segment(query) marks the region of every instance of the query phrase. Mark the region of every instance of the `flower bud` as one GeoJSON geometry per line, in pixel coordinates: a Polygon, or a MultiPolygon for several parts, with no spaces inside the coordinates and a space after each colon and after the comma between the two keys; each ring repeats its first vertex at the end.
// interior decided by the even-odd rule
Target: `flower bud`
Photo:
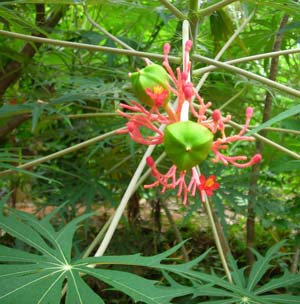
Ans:
{"type": "Polygon", "coordinates": [[[172,124],[168,125],[165,130],[164,139],[165,152],[168,156],[173,162],[180,170],[188,170],[197,165],[201,164],[207,157],[211,149],[213,139],[213,135],[210,130],[203,126],[197,123],[190,121],[182,121],[172,124]]]}
{"type": "MultiPolygon", "coordinates": [[[[169,77],[166,71],[162,66],[155,64],[151,64],[140,70],[134,73],[131,73],[130,76],[134,93],[139,100],[141,102],[147,105],[152,107],[154,103],[153,99],[147,94],[145,90],[149,89],[152,91],[159,91],[159,90],[163,91],[167,90],[169,93],[168,83],[169,77]]],[[[170,93],[163,99],[163,106],[166,105],[170,98],[170,93]]]]}

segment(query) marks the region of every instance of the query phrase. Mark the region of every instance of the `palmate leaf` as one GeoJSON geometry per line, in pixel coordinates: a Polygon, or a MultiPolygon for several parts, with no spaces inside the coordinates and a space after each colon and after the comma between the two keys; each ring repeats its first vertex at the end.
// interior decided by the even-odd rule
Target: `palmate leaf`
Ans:
{"type": "MultiPolygon", "coordinates": [[[[66,304],[81,303],[104,303],[100,296],[93,291],[82,278],[82,274],[92,276],[108,284],[114,288],[125,293],[137,301],[154,304],[168,304],[174,297],[188,294],[193,292],[191,287],[180,285],[161,286],[157,281],[142,278],[134,274],[115,270],[99,269],[94,269],[88,266],[92,259],[82,259],[72,260],[71,253],[73,236],[79,223],[92,214],[86,214],[75,219],[63,227],[60,231],[56,231],[51,225],[48,217],[40,221],[30,214],[18,211],[11,211],[8,217],[3,214],[3,207],[8,196],[1,201],[0,228],[30,246],[34,254],[5,246],[0,246],[0,287],[0,303],[13,303],[29,304],[36,303],[60,303],[63,285],[67,282],[66,304]]],[[[122,262],[122,256],[114,257],[103,257],[95,258],[97,262],[104,265],[113,264],[119,264],[130,265],[129,261],[139,260],[139,264],[147,266],[160,264],[161,260],[166,258],[180,247],[176,246],[167,252],[148,259],[139,255],[125,256],[122,262]]]]}
{"type": "Polygon", "coordinates": [[[247,288],[249,290],[253,290],[258,283],[267,271],[267,270],[273,266],[270,263],[270,261],[279,256],[278,252],[284,243],[285,242],[279,242],[272,247],[268,250],[265,256],[260,255],[259,253],[254,250],[253,250],[257,258],[257,260],[254,264],[251,270],[249,277],[247,288]]]}
{"type": "Polygon", "coordinates": [[[180,248],[181,244],[155,256],[145,257],[139,254],[120,256],[109,256],[72,259],[72,239],[79,223],[91,214],[82,215],[67,224],[57,232],[50,223],[50,216],[46,216],[43,220],[38,220],[32,215],[19,211],[11,211],[8,217],[3,215],[3,207],[6,197],[1,201],[0,227],[8,233],[22,241],[31,248],[31,253],[0,245],[0,304],[17,303],[26,304],[37,303],[44,304],[49,303],[53,304],[60,303],[63,286],[67,283],[65,304],[84,303],[104,303],[103,299],[88,286],[83,276],[91,276],[128,295],[136,302],[155,304],[169,304],[176,297],[188,296],[199,301],[194,303],[248,303],[258,303],[263,304],[280,303],[295,303],[300,302],[300,297],[282,294],[283,295],[272,294],[273,290],[286,287],[300,282],[300,275],[294,275],[287,273],[280,277],[271,280],[264,285],[258,287],[262,277],[269,268],[271,260],[278,256],[279,244],[269,249],[265,257],[257,254],[258,259],[254,265],[248,281],[244,274],[244,269],[239,269],[235,261],[231,259],[234,283],[229,283],[227,279],[214,273],[208,274],[194,270],[197,265],[207,257],[209,250],[190,262],[182,264],[176,264],[170,257],[180,248]],[[144,278],[134,274],[119,270],[103,269],[113,265],[139,266],[155,269],[163,273],[167,284],[163,285],[157,281],[144,278]],[[91,264],[97,264],[99,268],[92,268],[91,264]],[[176,281],[180,275],[184,280],[176,281]],[[185,286],[182,282],[189,282],[185,286]]]}

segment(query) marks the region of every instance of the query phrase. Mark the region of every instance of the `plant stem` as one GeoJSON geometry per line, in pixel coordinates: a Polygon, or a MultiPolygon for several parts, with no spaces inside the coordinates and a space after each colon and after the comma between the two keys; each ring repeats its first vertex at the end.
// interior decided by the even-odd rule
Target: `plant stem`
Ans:
{"type": "Polygon", "coordinates": [[[198,13],[199,16],[202,17],[212,14],[215,11],[222,8],[223,7],[237,1],[238,0],[223,0],[210,6],[206,8],[202,9],[199,10],[198,13]]]}
{"type": "Polygon", "coordinates": [[[102,27],[94,20],[92,18],[89,14],[88,11],[86,4],[84,6],[83,4],[84,12],[84,13],[90,23],[94,26],[101,32],[103,33],[113,41],[125,48],[125,49],[134,50],[134,49],[121,40],[116,37],[107,31],[102,27]]]}
{"type": "MultiPolygon", "coordinates": [[[[40,158],[18,166],[15,168],[20,169],[28,169],[35,166],[53,159],[63,156],[67,154],[78,150],[86,147],[92,144],[94,144],[111,136],[116,134],[117,131],[122,129],[117,129],[98,136],[85,141],[75,145],[46,156],[40,158]]],[[[15,173],[17,173],[11,169],[4,171],[0,172],[0,177],[15,173]]]]}
{"type": "Polygon", "coordinates": [[[112,238],[120,220],[123,213],[131,196],[134,192],[135,188],[135,186],[146,164],[146,158],[151,155],[155,147],[156,146],[152,145],[147,148],[147,149],[134,174],[124,194],[118,207],[115,212],[111,223],[105,235],[103,240],[95,254],[96,257],[101,256],[103,255],[107,248],[112,238]]]}
{"type": "MultiPolygon", "coordinates": [[[[179,243],[183,242],[183,239],[179,230],[177,227],[177,226],[168,207],[162,199],[160,202],[162,207],[164,210],[169,222],[171,226],[174,231],[175,236],[178,242],[179,243]]],[[[182,245],[181,249],[184,259],[185,262],[187,262],[190,260],[188,254],[187,249],[186,251],[185,245],[182,245]]]]}
{"type": "MultiPolygon", "coordinates": [[[[198,35],[199,21],[200,19],[197,13],[200,6],[200,0],[190,0],[189,3],[189,10],[188,19],[190,23],[191,39],[192,40],[194,45],[196,45],[196,40],[198,35]]],[[[194,47],[193,49],[195,49],[194,47]]]]}
{"type": "Polygon", "coordinates": [[[205,206],[210,224],[212,229],[213,234],[216,245],[222,264],[226,275],[229,282],[232,283],[232,278],[227,262],[224,252],[218,233],[215,223],[214,218],[212,212],[210,203],[206,195],[205,196],[205,206]]]}
{"type": "MultiPolygon", "coordinates": [[[[83,49],[91,51],[100,52],[110,53],[115,54],[126,55],[140,57],[144,57],[154,59],[163,60],[164,56],[160,54],[156,54],[131,50],[120,49],[89,44],[73,42],[54,39],[47,38],[43,38],[35,36],[28,35],[2,30],[0,30],[0,35],[13,38],[27,41],[31,41],[39,43],[43,43],[73,48],[78,49],[83,49]]],[[[168,56],[169,61],[175,63],[179,64],[182,60],[178,57],[172,56],[168,56]]]]}
{"type": "MultiPolygon", "coordinates": [[[[117,54],[128,55],[139,57],[145,57],[153,59],[163,60],[164,59],[163,55],[144,52],[133,51],[93,45],[58,40],[27,35],[1,30],[0,31],[0,35],[33,42],[45,43],[62,46],[74,48],[85,49],[91,51],[98,51],[117,54]]],[[[266,78],[239,68],[230,65],[230,64],[214,60],[204,56],[198,55],[193,55],[193,60],[199,61],[225,69],[244,76],[262,83],[266,85],[277,89],[293,96],[300,97],[300,91],[293,89],[289,87],[266,78]]],[[[177,63],[177,64],[181,62],[180,58],[173,56],[169,56],[168,58],[170,62],[177,63]]]]}
{"type": "Polygon", "coordinates": [[[294,89],[266,78],[248,71],[235,67],[223,62],[218,61],[199,55],[193,55],[193,59],[195,59],[205,63],[214,65],[244,76],[250,79],[252,79],[262,83],[268,86],[279,90],[294,96],[299,97],[300,97],[300,91],[294,89]]]}
{"type": "MultiPolygon", "coordinates": [[[[300,155],[286,148],[263,136],[259,134],[254,134],[250,135],[258,139],[263,142],[284,153],[287,154],[296,159],[300,159],[300,155]]],[[[227,123],[235,128],[240,129],[240,130],[244,128],[243,127],[236,123],[232,121],[231,121],[227,123]]],[[[250,131],[249,129],[248,131],[250,131]]]]}
{"type": "MultiPolygon", "coordinates": [[[[184,20],[182,26],[182,57],[183,67],[183,71],[187,71],[187,66],[189,62],[190,58],[189,57],[189,53],[187,53],[185,49],[187,41],[189,40],[189,34],[190,26],[188,21],[186,20],[184,20]]],[[[180,121],[188,121],[189,117],[189,102],[186,100],[184,100],[182,106],[181,104],[180,121]]],[[[187,81],[189,82],[191,78],[191,76],[189,72],[187,76],[187,81]]]]}
{"type": "Polygon", "coordinates": [[[299,264],[300,248],[299,246],[296,246],[295,251],[295,253],[292,259],[292,263],[290,271],[292,274],[296,274],[298,272],[299,264]]]}
{"type": "MultiPolygon", "coordinates": [[[[230,46],[233,42],[243,30],[245,28],[252,18],[254,16],[255,10],[253,10],[251,14],[249,16],[227,41],[222,48],[217,54],[215,58],[215,60],[219,60],[221,57],[230,46]]],[[[208,72],[203,75],[202,76],[197,86],[196,85],[196,89],[198,92],[206,80],[209,75],[209,72],[208,72]]]]}
{"type": "Polygon", "coordinates": [[[107,230],[109,226],[110,225],[113,218],[113,216],[110,216],[110,217],[106,222],[104,226],[102,228],[98,233],[97,235],[89,246],[86,250],[82,257],[83,259],[88,257],[94,249],[100,242],[103,238],[104,234],[107,230]]]}
{"type": "MultiPolygon", "coordinates": [[[[251,177],[249,185],[249,197],[247,211],[246,234],[246,240],[247,248],[245,253],[248,264],[250,267],[246,270],[250,271],[252,267],[255,262],[255,256],[252,249],[256,248],[255,247],[255,237],[256,235],[255,230],[256,206],[258,181],[261,169],[261,163],[259,162],[252,167],[251,173],[251,177]]],[[[289,15],[285,14],[282,18],[280,23],[279,28],[274,40],[272,50],[277,52],[281,47],[283,35],[282,29],[285,28],[289,18],[289,15]]],[[[271,116],[273,100],[273,95],[267,90],[264,104],[263,111],[262,123],[263,123],[269,120],[271,116]]],[[[270,80],[275,81],[277,77],[279,65],[278,57],[273,57],[271,61],[270,68],[269,76],[270,80]]],[[[256,145],[256,153],[262,155],[264,150],[264,141],[258,141],[256,145]]],[[[267,129],[260,131],[261,135],[265,137],[267,136],[267,129]]]]}
{"type": "MultiPolygon", "coordinates": [[[[103,33],[113,41],[117,43],[126,49],[129,50],[135,51],[133,48],[107,31],[102,27],[95,21],[94,21],[90,15],[89,16],[88,10],[86,5],[84,5],[84,11],[85,15],[91,24],[97,28],[97,29],[103,33]]],[[[143,57],[147,64],[149,61],[149,59],[143,57]]]]}
{"type": "MultiPolygon", "coordinates": [[[[266,127],[261,130],[266,130],[270,131],[279,132],[293,134],[300,135],[300,131],[296,130],[288,129],[273,127],[266,127]]],[[[249,126],[250,129],[258,127],[256,126],[249,126]]]]}
{"type": "Polygon", "coordinates": [[[167,0],[160,0],[161,3],[172,13],[179,19],[181,20],[185,20],[187,17],[170,2],[167,0]]]}
{"type": "MultiPolygon", "coordinates": [[[[281,56],[298,53],[300,53],[300,48],[296,48],[294,49],[277,51],[260,54],[236,59],[227,61],[225,63],[232,65],[236,64],[241,63],[263,59],[281,56]]],[[[197,75],[216,70],[221,68],[213,65],[209,65],[211,66],[204,67],[193,71],[193,75],[197,76],[197,75]]]]}
{"type": "Polygon", "coordinates": [[[219,107],[220,112],[223,109],[236,99],[246,91],[246,88],[245,87],[237,93],[228,100],[223,104],[219,107]]]}

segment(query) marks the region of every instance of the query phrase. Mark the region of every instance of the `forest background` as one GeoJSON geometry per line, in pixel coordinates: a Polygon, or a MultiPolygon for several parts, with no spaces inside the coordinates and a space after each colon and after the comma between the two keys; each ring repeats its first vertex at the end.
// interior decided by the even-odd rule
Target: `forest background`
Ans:
{"type": "MultiPolygon", "coordinates": [[[[2,205],[0,251],[0,303],[79,303],[178,303],[300,303],[299,274],[300,233],[300,176],[299,68],[300,62],[300,3],[291,0],[205,1],[33,1],[0,1],[0,179],[2,205]],[[164,42],[171,45],[170,61],[174,69],[182,63],[182,20],[189,20],[193,47],[191,55],[192,65],[192,80],[195,86],[201,82],[200,96],[227,115],[232,114],[232,123],[226,127],[231,133],[243,126],[246,106],[254,107],[254,113],[248,133],[255,137],[255,142],[244,142],[230,146],[230,153],[251,155],[262,153],[262,163],[243,169],[206,161],[201,165],[204,171],[216,175],[220,186],[209,202],[210,218],[206,207],[196,195],[184,207],[174,191],[161,192],[159,188],[145,189],[142,185],[153,182],[150,171],[145,165],[146,146],[135,143],[127,134],[116,134],[116,130],[125,126],[126,120],[115,112],[121,103],[136,100],[128,74],[144,67],[144,57],[162,65],[164,42]],[[116,220],[110,238],[106,233],[116,220]]],[[[160,171],[166,171],[172,163],[167,157],[159,162],[160,171]]],[[[152,154],[156,160],[162,156],[163,147],[157,147],[152,154]]]]}

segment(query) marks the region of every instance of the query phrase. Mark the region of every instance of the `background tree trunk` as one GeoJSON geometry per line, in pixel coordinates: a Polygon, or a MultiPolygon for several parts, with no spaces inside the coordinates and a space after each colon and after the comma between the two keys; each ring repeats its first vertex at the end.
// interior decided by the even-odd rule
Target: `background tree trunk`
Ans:
{"type": "MultiPolygon", "coordinates": [[[[246,256],[248,264],[251,268],[255,260],[255,257],[251,249],[255,247],[255,206],[257,197],[257,193],[258,179],[260,173],[261,167],[261,163],[255,164],[252,169],[252,177],[250,182],[249,191],[249,200],[247,213],[246,234],[247,232],[246,239],[247,248],[246,251],[246,256]]],[[[272,51],[279,51],[281,47],[283,35],[282,29],[286,26],[289,17],[288,15],[284,15],[281,20],[280,25],[273,44],[272,51]]],[[[270,119],[271,115],[273,98],[269,91],[267,91],[265,100],[264,104],[263,115],[262,123],[270,119]]],[[[269,79],[275,81],[277,77],[278,71],[278,64],[279,60],[278,57],[273,57],[271,60],[269,76],[269,79]]],[[[263,154],[264,144],[262,141],[257,141],[256,153],[263,154]]],[[[263,130],[259,133],[266,138],[267,135],[267,130],[263,130]]]]}

